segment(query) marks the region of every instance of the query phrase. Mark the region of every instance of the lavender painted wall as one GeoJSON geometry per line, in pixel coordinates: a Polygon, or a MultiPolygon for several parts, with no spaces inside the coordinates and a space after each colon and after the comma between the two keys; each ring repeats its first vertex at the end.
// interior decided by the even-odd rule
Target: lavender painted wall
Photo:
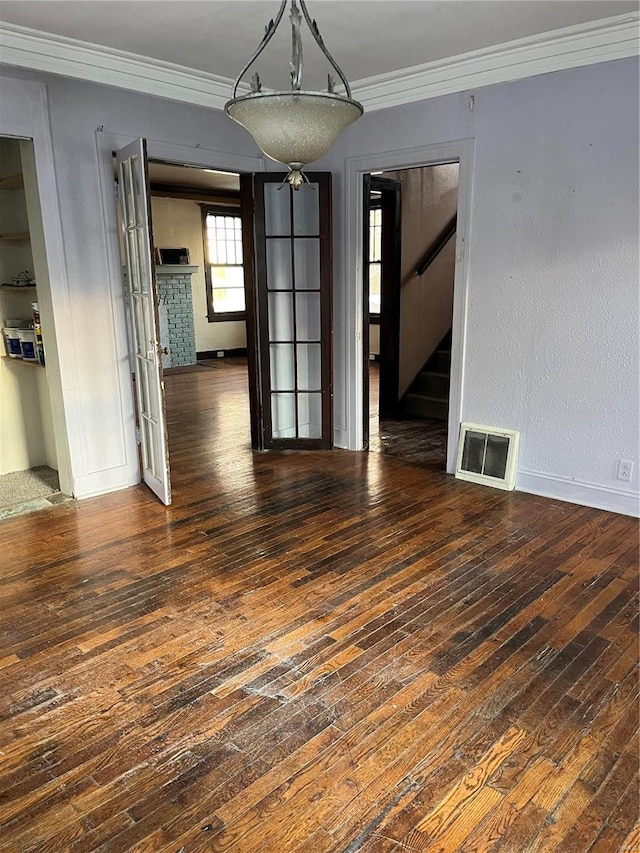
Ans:
{"type": "MultiPolygon", "coordinates": [[[[474,155],[465,372],[463,383],[463,419],[522,430],[519,487],[628,511],[638,506],[638,60],[630,59],[559,72],[372,113],[351,128],[346,142],[349,155],[360,158],[385,152],[405,149],[473,137],[474,155]],[[619,457],[636,462],[632,483],[616,480],[619,457]]],[[[353,209],[337,210],[341,224],[353,214],[353,209]]],[[[345,245],[335,247],[342,264],[345,245]]]]}
{"type": "MultiPolygon", "coordinates": [[[[76,424],[70,446],[75,495],[81,497],[121,488],[139,481],[126,329],[113,186],[111,151],[140,136],[147,139],[151,157],[242,171],[262,171],[263,163],[251,138],[220,112],[112,88],[0,65],[0,94],[8,98],[14,81],[33,81],[46,87],[48,114],[57,185],[66,270],[64,286],[68,296],[68,310],[56,315],[67,422],[76,424]]],[[[26,99],[23,106],[26,113],[35,108],[26,99]]]]}
{"type": "MultiPolygon", "coordinates": [[[[565,71],[476,90],[472,110],[468,92],[368,114],[347,131],[317,168],[334,171],[335,288],[335,419],[337,440],[343,444],[357,415],[355,375],[347,355],[357,330],[359,291],[346,263],[345,229],[352,214],[345,185],[347,158],[390,152],[411,148],[472,138],[475,146],[469,253],[470,272],[462,417],[521,429],[520,487],[614,508],[638,493],[638,61],[630,59],[565,71]],[[615,479],[618,457],[636,461],[633,481],[628,484],[615,479]]],[[[117,245],[108,178],[108,145],[137,136],[148,137],[151,152],[189,152],[186,162],[244,170],[265,168],[250,138],[220,113],[110,88],[4,67],[0,74],[46,83],[68,279],[70,317],[60,319],[65,331],[61,359],[68,398],[74,400],[79,435],[71,448],[79,495],[121,487],[137,478],[117,245]]]]}

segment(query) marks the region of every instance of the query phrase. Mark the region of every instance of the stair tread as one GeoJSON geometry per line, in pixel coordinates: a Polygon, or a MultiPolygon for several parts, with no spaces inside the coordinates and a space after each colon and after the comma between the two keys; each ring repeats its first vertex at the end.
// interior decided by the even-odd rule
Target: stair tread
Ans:
{"type": "Polygon", "coordinates": [[[448,402],[448,396],[435,396],[431,394],[425,394],[418,391],[413,391],[406,394],[405,399],[417,398],[421,400],[429,401],[434,402],[448,402]]]}
{"type": "Polygon", "coordinates": [[[424,419],[433,419],[442,421],[446,420],[449,409],[448,399],[435,397],[418,393],[409,393],[403,398],[404,404],[404,412],[410,417],[414,417],[424,419]]]}
{"type": "Polygon", "coordinates": [[[443,372],[426,369],[421,371],[419,375],[422,376],[438,377],[439,378],[448,379],[450,375],[448,372],[443,372]]]}

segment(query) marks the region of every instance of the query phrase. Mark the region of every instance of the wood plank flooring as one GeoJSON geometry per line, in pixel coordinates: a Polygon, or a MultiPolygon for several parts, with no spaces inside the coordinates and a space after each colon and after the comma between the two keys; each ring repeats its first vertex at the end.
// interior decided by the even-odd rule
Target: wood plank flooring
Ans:
{"type": "Polygon", "coordinates": [[[420,851],[605,853],[638,850],[638,528],[636,520],[555,501],[468,484],[386,453],[250,453],[245,370],[241,363],[224,363],[167,378],[174,505],[164,509],[144,487],[46,510],[0,523],[0,850],[25,853],[160,851],[171,853],[416,853],[420,851]]]}
{"type": "Polygon", "coordinates": [[[401,458],[412,465],[431,468],[440,472],[445,471],[446,464],[447,423],[429,419],[379,419],[378,403],[379,387],[379,363],[371,362],[369,366],[370,396],[370,451],[383,453],[401,458]]]}

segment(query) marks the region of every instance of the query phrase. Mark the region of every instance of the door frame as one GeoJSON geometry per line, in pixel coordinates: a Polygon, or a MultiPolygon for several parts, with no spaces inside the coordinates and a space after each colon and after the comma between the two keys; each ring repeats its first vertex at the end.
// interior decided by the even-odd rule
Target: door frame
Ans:
{"type": "Polygon", "coordinates": [[[369,393],[370,327],[369,297],[370,281],[366,273],[369,253],[369,223],[364,211],[371,211],[371,192],[379,192],[382,215],[381,254],[381,311],[379,321],[379,398],[378,405],[379,417],[393,417],[398,406],[400,323],[401,258],[402,244],[402,210],[401,183],[396,180],[366,173],[363,177],[363,308],[363,445],[366,450],[369,445],[370,408],[369,393]]]}
{"type": "Polygon", "coordinates": [[[347,423],[346,445],[348,449],[363,450],[363,423],[364,401],[363,385],[364,337],[363,282],[363,183],[365,173],[394,171],[459,162],[458,213],[454,283],[451,366],[446,471],[452,474],[455,470],[459,425],[462,417],[469,283],[469,249],[471,233],[471,213],[474,140],[469,138],[434,145],[376,153],[346,159],[345,260],[345,278],[347,285],[343,344],[345,360],[347,423]]]}
{"type": "Polygon", "coordinates": [[[52,407],[52,415],[60,488],[65,494],[76,496],[77,480],[84,474],[79,441],[78,411],[74,390],[76,386],[76,354],[73,345],[73,314],[70,301],[56,174],[53,155],[46,86],[42,83],[0,76],[2,87],[2,108],[0,112],[0,136],[31,141],[37,181],[41,228],[39,236],[43,241],[49,282],[39,285],[38,299],[42,304],[41,310],[50,323],[45,329],[47,363],[45,368],[52,407]]]}
{"type": "MultiPolygon", "coordinates": [[[[137,139],[138,135],[117,133],[103,128],[95,131],[99,186],[105,231],[104,242],[107,247],[106,258],[106,275],[109,285],[118,370],[119,390],[123,420],[123,442],[125,450],[128,484],[133,485],[141,482],[141,474],[136,437],[133,395],[131,391],[129,348],[119,244],[112,157],[113,153],[137,139]]],[[[147,154],[149,159],[208,169],[228,170],[239,174],[265,171],[264,157],[229,154],[193,146],[169,143],[147,138],[147,154]]]]}

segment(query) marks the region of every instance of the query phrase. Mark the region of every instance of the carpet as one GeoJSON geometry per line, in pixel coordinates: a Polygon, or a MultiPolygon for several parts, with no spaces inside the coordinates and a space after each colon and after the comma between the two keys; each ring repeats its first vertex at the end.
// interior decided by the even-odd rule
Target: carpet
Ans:
{"type": "Polygon", "coordinates": [[[46,466],[39,466],[28,470],[8,473],[0,476],[0,508],[9,507],[36,499],[46,497],[59,491],[58,472],[46,466]]]}

